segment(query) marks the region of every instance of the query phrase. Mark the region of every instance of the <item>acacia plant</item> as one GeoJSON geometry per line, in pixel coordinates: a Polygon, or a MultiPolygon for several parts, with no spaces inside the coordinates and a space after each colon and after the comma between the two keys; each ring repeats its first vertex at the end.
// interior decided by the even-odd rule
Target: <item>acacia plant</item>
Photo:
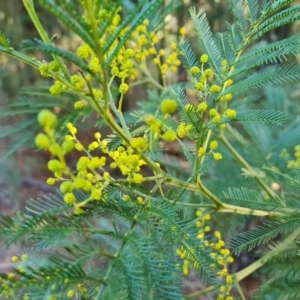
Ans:
{"type": "MultiPolygon", "coordinates": [[[[166,18],[179,4],[175,1],[165,7],[163,0],[150,1],[142,0],[135,4],[129,1],[73,0],[23,0],[24,5],[41,38],[23,42],[23,51],[13,49],[2,32],[0,38],[0,51],[38,70],[42,76],[52,81],[49,93],[56,98],[56,107],[67,94],[74,100],[70,115],[58,116],[41,97],[37,119],[41,129],[35,139],[36,146],[50,154],[48,169],[54,174],[46,182],[58,187],[59,193],[28,201],[26,211],[17,213],[14,217],[1,216],[0,235],[7,245],[26,242],[27,247],[20,253],[13,256],[14,272],[1,275],[0,299],[192,299],[209,293],[217,300],[245,299],[238,282],[267,264],[270,276],[253,295],[255,299],[288,299],[299,297],[299,247],[297,239],[300,233],[299,199],[286,196],[285,191],[276,192],[270,185],[270,177],[279,175],[299,186],[299,177],[281,174],[281,169],[265,160],[265,171],[269,177],[260,176],[262,171],[254,168],[242,155],[236,142],[241,138],[235,128],[238,122],[240,132],[245,132],[245,122],[263,122],[281,126],[286,118],[282,112],[270,109],[248,109],[251,96],[255,95],[260,87],[297,81],[300,77],[300,66],[289,59],[300,52],[300,36],[296,35],[270,44],[256,44],[257,40],[269,31],[300,19],[300,5],[290,6],[293,0],[230,0],[234,23],[227,25],[227,32],[212,34],[205,13],[191,8],[190,13],[197,40],[199,55],[194,52],[186,36],[186,27],[179,30],[178,39],[170,42],[166,48],[160,48],[161,31],[164,27],[166,18]],[[81,42],[76,52],[55,45],[58,39],[47,34],[33,4],[39,4],[66,26],[81,42]],[[277,239],[261,253],[261,257],[237,273],[230,273],[230,266],[242,251],[268,242],[277,239]],[[98,116],[94,137],[87,145],[79,140],[76,122],[93,112],[98,116]],[[138,109],[125,113],[123,107],[127,92],[139,84],[148,88],[148,99],[138,103],[138,109]],[[239,215],[255,217],[261,225],[239,234],[240,226],[235,226],[233,232],[225,232],[219,223],[228,215],[243,225],[245,220],[239,215]],[[254,183],[247,187],[228,185],[235,159],[254,183]],[[184,295],[184,279],[193,270],[208,287],[189,295],[184,295]],[[180,65],[188,73],[188,82],[173,82],[180,65]],[[175,146],[180,148],[181,158],[172,158],[168,151],[175,146]],[[76,164],[67,164],[70,152],[78,152],[76,164]],[[105,125],[112,131],[106,136],[101,135],[99,128],[105,125]],[[211,182],[209,175],[212,170],[218,173],[219,180],[211,182]],[[42,61],[32,57],[32,52],[45,54],[42,61]],[[222,197],[219,181],[224,187],[224,176],[227,185],[222,197]]],[[[296,169],[299,163],[299,145],[295,153],[295,159],[289,162],[288,168],[296,169]]]]}

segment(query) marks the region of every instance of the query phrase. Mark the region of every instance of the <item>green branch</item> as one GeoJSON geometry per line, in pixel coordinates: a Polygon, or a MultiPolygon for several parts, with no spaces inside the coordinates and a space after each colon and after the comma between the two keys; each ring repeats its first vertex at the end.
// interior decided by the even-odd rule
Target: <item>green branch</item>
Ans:
{"type": "MultiPolygon", "coordinates": [[[[281,217],[287,215],[287,213],[285,214],[277,212],[273,212],[261,210],[257,210],[238,206],[227,204],[223,202],[215,195],[208,190],[201,182],[197,184],[189,183],[180,180],[172,177],[169,177],[164,183],[175,186],[192,191],[196,192],[201,194],[214,203],[215,210],[220,212],[227,213],[234,213],[246,215],[250,215],[262,217],[281,217]]],[[[182,203],[183,206],[186,206],[186,203],[182,203]]],[[[199,208],[201,205],[199,203],[199,208]]]]}

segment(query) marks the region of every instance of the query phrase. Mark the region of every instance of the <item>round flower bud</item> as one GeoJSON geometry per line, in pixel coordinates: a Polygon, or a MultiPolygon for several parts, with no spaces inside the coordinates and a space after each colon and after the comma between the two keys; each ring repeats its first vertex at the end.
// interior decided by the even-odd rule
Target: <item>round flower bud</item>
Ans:
{"type": "Polygon", "coordinates": [[[177,104],[175,100],[170,99],[166,99],[162,101],[160,107],[162,113],[165,114],[171,114],[175,112],[177,108],[177,104]]]}
{"type": "Polygon", "coordinates": [[[202,63],[206,63],[207,62],[209,58],[207,54],[202,54],[200,58],[200,62],[202,63]]]}
{"type": "Polygon", "coordinates": [[[50,141],[48,137],[44,134],[43,133],[39,133],[36,137],[35,139],[35,143],[38,148],[41,149],[48,149],[50,146],[50,141]]]}
{"type": "Polygon", "coordinates": [[[192,75],[196,75],[200,73],[200,68],[196,66],[192,66],[194,67],[191,67],[190,71],[192,75]]]}
{"type": "Polygon", "coordinates": [[[217,239],[221,238],[221,233],[219,231],[215,231],[214,236],[215,234],[215,237],[219,238],[217,239]]]}
{"type": "Polygon", "coordinates": [[[225,112],[225,114],[228,118],[232,119],[236,117],[237,113],[236,111],[231,109],[227,109],[225,112]]]}
{"type": "Polygon", "coordinates": [[[210,149],[214,150],[217,149],[218,146],[218,142],[215,140],[214,140],[210,142],[210,149]]]}
{"type": "Polygon", "coordinates": [[[41,111],[40,111],[37,117],[39,124],[44,127],[53,128],[55,127],[57,123],[57,119],[56,115],[52,112],[49,110],[45,109],[41,111]]]}
{"type": "Polygon", "coordinates": [[[233,257],[228,257],[227,260],[228,263],[233,263],[234,261],[233,257]]]}
{"type": "Polygon", "coordinates": [[[94,200],[101,200],[102,195],[102,191],[99,189],[93,189],[91,193],[91,198],[94,200]]]}
{"type": "Polygon", "coordinates": [[[222,154],[220,153],[214,153],[213,155],[215,160],[221,160],[222,158],[222,154]]]}
{"type": "Polygon", "coordinates": [[[181,27],[179,31],[180,35],[184,37],[186,34],[186,30],[183,26],[182,29],[181,27]]]}
{"type": "Polygon", "coordinates": [[[75,146],[75,145],[74,141],[69,141],[65,140],[62,144],[62,148],[64,153],[65,154],[69,153],[74,150],[75,146]]]}
{"type": "Polygon", "coordinates": [[[137,174],[137,173],[133,175],[133,180],[132,178],[133,182],[140,184],[143,183],[144,179],[143,175],[141,174],[137,174]]]}
{"type": "Polygon", "coordinates": [[[204,84],[201,82],[197,82],[195,85],[195,89],[198,91],[203,91],[204,89],[204,84]]]}
{"type": "Polygon", "coordinates": [[[74,108],[80,110],[78,109],[82,109],[85,105],[83,101],[81,100],[77,101],[74,103],[74,108]]]}
{"type": "Polygon", "coordinates": [[[218,113],[216,109],[213,108],[209,110],[209,115],[212,117],[214,117],[218,115],[218,113]]]}
{"type": "Polygon", "coordinates": [[[176,138],[176,134],[175,132],[171,130],[167,130],[162,136],[163,140],[167,141],[168,142],[173,142],[176,138]]]}
{"type": "Polygon", "coordinates": [[[11,262],[15,263],[19,261],[19,260],[18,256],[12,256],[11,258],[11,262]]]}
{"type": "Polygon", "coordinates": [[[75,291],[73,290],[69,290],[67,294],[68,298],[73,298],[75,295],[75,291]]]}
{"type": "Polygon", "coordinates": [[[54,185],[55,183],[55,179],[53,178],[48,178],[47,180],[47,184],[50,185],[54,185]]]}
{"type": "Polygon", "coordinates": [[[210,92],[213,93],[219,93],[221,91],[221,87],[217,85],[216,86],[215,84],[210,87],[210,92]]]}
{"type": "Polygon", "coordinates": [[[213,75],[213,71],[210,69],[206,69],[204,72],[204,76],[208,78],[209,77],[213,75]]]}
{"type": "Polygon", "coordinates": [[[83,152],[84,148],[82,144],[78,143],[76,143],[75,146],[76,149],[81,152],[82,150],[83,152]]]}
{"type": "Polygon", "coordinates": [[[60,187],[60,191],[65,194],[66,193],[67,193],[71,192],[74,188],[73,183],[70,181],[66,181],[62,183],[61,183],[60,187]]]}
{"type": "Polygon", "coordinates": [[[231,86],[233,84],[233,80],[232,79],[229,79],[225,82],[226,86],[230,87],[228,86],[231,86]]]}
{"type": "Polygon", "coordinates": [[[208,106],[206,102],[201,102],[197,107],[197,112],[202,112],[206,111],[208,106]]]}
{"type": "Polygon", "coordinates": [[[138,138],[133,138],[130,143],[130,146],[133,148],[146,149],[148,145],[147,144],[147,140],[146,142],[145,138],[141,137],[136,137],[138,138]]]}
{"type": "Polygon", "coordinates": [[[14,280],[15,278],[15,274],[11,273],[8,274],[8,279],[10,280],[14,280]]]}
{"type": "Polygon", "coordinates": [[[101,138],[101,134],[98,132],[97,133],[96,132],[94,136],[96,139],[100,139],[101,138]]]}
{"type": "Polygon", "coordinates": [[[64,200],[67,204],[72,205],[75,203],[76,199],[74,194],[72,193],[67,193],[66,195],[65,193],[64,200]]]}
{"type": "Polygon", "coordinates": [[[119,88],[120,93],[123,94],[127,92],[129,88],[128,84],[124,83],[122,83],[119,88]]]}
{"type": "Polygon", "coordinates": [[[59,161],[55,159],[53,159],[48,162],[48,169],[53,172],[60,172],[64,169],[64,165],[59,161]]]}
{"type": "Polygon", "coordinates": [[[213,120],[212,120],[214,124],[219,124],[220,123],[222,119],[220,115],[215,115],[217,116],[213,117],[213,120]]]}

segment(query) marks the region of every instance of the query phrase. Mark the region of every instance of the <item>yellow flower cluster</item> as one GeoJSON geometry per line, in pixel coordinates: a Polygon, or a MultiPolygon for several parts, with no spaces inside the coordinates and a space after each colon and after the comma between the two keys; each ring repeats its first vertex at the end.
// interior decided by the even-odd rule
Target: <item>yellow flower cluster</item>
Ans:
{"type": "Polygon", "coordinates": [[[119,52],[117,56],[113,59],[110,65],[111,67],[111,73],[113,77],[117,77],[121,79],[120,92],[121,93],[125,93],[128,91],[129,87],[124,81],[128,78],[132,80],[136,79],[138,75],[138,71],[136,67],[135,69],[135,64],[134,59],[135,53],[134,49],[133,49],[128,46],[127,47],[122,47],[119,52]]]}
{"type": "Polygon", "coordinates": [[[209,68],[205,69],[204,70],[204,65],[209,59],[208,55],[207,54],[203,54],[200,58],[201,68],[197,66],[192,66],[190,69],[190,74],[192,75],[194,83],[194,88],[195,86],[196,91],[201,92],[208,92],[208,91],[213,94],[214,93],[218,93],[221,91],[221,87],[215,84],[211,85],[209,89],[208,82],[213,80],[214,74],[213,70],[209,68]]]}
{"type": "MultiPolygon", "coordinates": [[[[176,254],[183,260],[182,271],[184,275],[188,275],[191,267],[194,267],[195,269],[199,268],[199,264],[196,260],[195,262],[195,257],[192,255],[190,255],[190,251],[183,246],[181,246],[176,250],[176,254]]],[[[201,221],[197,221],[196,225],[198,229],[199,228],[197,236],[198,239],[203,239],[205,234],[205,232],[209,232],[211,227],[207,226],[203,226],[205,222],[206,221],[210,220],[210,215],[207,215],[203,217],[201,221]]],[[[202,216],[202,212],[200,210],[196,213],[197,217],[198,217],[202,216]]]]}
{"type": "MultiPolygon", "coordinates": [[[[212,153],[215,160],[221,160],[222,158],[222,154],[218,152],[214,152],[218,147],[218,142],[216,140],[212,140],[209,145],[210,149],[210,153],[212,153]]],[[[206,153],[206,149],[203,147],[199,147],[198,152],[198,157],[200,158],[209,153],[206,153]]]]}
{"type": "MultiPolygon", "coordinates": [[[[197,218],[195,224],[198,230],[197,237],[202,245],[210,252],[210,256],[213,262],[210,266],[216,273],[219,276],[223,278],[223,284],[219,288],[219,294],[217,299],[222,300],[230,300],[234,299],[230,295],[230,293],[234,278],[228,273],[228,269],[227,265],[234,262],[233,258],[230,254],[230,250],[225,248],[225,243],[222,239],[219,231],[214,232],[212,240],[206,239],[206,234],[211,232],[211,228],[205,223],[211,219],[210,214],[205,214],[202,210],[198,210],[196,213],[197,218]]],[[[193,255],[190,255],[190,249],[185,248],[184,246],[180,246],[176,251],[176,253],[182,261],[182,272],[185,276],[189,274],[191,268],[194,267],[195,269],[199,268],[199,264],[195,259],[193,255]]]]}
{"type": "Polygon", "coordinates": [[[160,134],[163,124],[163,123],[152,115],[150,115],[145,119],[145,123],[149,126],[149,128],[152,132],[158,136],[158,134],[160,134]]]}
{"type": "Polygon", "coordinates": [[[237,113],[236,112],[235,110],[231,109],[227,109],[225,112],[226,117],[228,117],[230,119],[234,119],[235,118],[237,113]]]}
{"type": "Polygon", "coordinates": [[[78,100],[80,101],[76,101],[74,104],[74,108],[79,110],[80,109],[81,109],[87,105],[87,103],[83,100],[78,100]]]}
{"type": "MultiPolygon", "coordinates": [[[[169,129],[163,132],[162,133],[164,123],[156,118],[152,115],[150,115],[145,119],[145,123],[149,126],[150,131],[154,134],[154,139],[157,139],[156,140],[160,138],[165,141],[168,142],[172,142],[177,138],[176,134],[173,130],[169,129]]],[[[175,101],[173,100],[163,100],[168,102],[162,103],[161,110],[165,116],[169,113],[175,112],[177,105],[175,101]]]]}
{"type": "Polygon", "coordinates": [[[223,101],[228,101],[232,100],[232,95],[233,94],[229,93],[225,95],[220,97],[220,101],[225,102],[223,101]]]}
{"type": "Polygon", "coordinates": [[[133,138],[131,142],[127,147],[123,146],[119,146],[116,151],[109,152],[109,156],[115,161],[110,164],[110,167],[113,169],[118,167],[121,171],[122,175],[127,176],[127,181],[132,182],[139,184],[143,183],[144,179],[143,175],[139,173],[143,165],[146,165],[145,161],[141,158],[141,154],[146,150],[148,146],[147,142],[144,138],[140,137],[138,138],[133,138]]]}
{"type": "Polygon", "coordinates": [[[76,138],[77,128],[68,122],[67,127],[70,133],[71,134],[65,136],[65,141],[62,143],[72,143],[74,146],[70,151],[76,148],[79,151],[84,151],[88,155],[79,157],[76,166],[77,174],[75,175],[69,170],[65,163],[64,157],[59,155],[57,159],[53,159],[48,162],[48,169],[54,173],[54,178],[49,178],[47,182],[49,184],[53,184],[56,182],[62,182],[60,185],[60,190],[64,195],[64,201],[69,205],[74,206],[74,213],[79,214],[84,212],[82,208],[91,200],[100,200],[105,201],[105,197],[103,197],[104,190],[108,185],[110,181],[110,174],[102,169],[106,163],[106,156],[95,156],[91,155],[91,152],[101,148],[103,152],[107,150],[107,141],[100,141],[101,135],[99,132],[94,135],[96,140],[90,143],[87,151],[84,147],[76,138]],[[73,191],[75,190],[82,190],[90,195],[87,199],[79,203],[76,202],[76,197],[73,191]],[[99,170],[103,170],[102,175],[99,174],[99,170]]]}
{"type": "MultiPolygon", "coordinates": [[[[20,274],[26,272],[26,262],[28,258],[28,254],[24,254],[20,257],[16,255],[15,255],[11,257],[11,261],[14,265],[14,269],[18,271],[14,273],[8,273],[6,277],[2,277],[0,280],[1,284],[1,293],[7,297],[4,299],[12,299],[16,298],[14,293],[10,288],[10,286],[15,285],[16,281],[17,281],[20,274]]],[[[29,300],[29,295],[27,292],[22,299],[26,299],[29,300]]]]}
{"type": "Polygon", "coordinates": [[[60,181],[60,190],[64,195],[64,201],[69,205],[74,206],[74,213],[79,214],[84,212],[83,208],[89,201],[105,201],[105,189],[109,184],[112,179],[109,173],[104,170],[106,163],[106,156],[92,155],[92,152],[100,149],[114,159],[115,167],[119,167],[123,175],[127,175],[127,180],[139,184],[143,182],[143,176],[139,173],[141,166],[146,163],[139,157],[143,152],[147,150],[148,145],[144,138],[133,138],[129,147],[119,147],[118,150],[110,152],[107,147],[107,141],[101,139],[101,133],[95,133],[95,140],[90,143],[87,150],[76,138],[77,128],[70,123],[66,125],[70,133],[65,136],[65,140],[61,144],[57,143],[54,132],[57,122],[56,117],[50,110],[42,110],[38,116],[38,121],[43,128],[45,133],[39,133],[36,138],[35,142],[38,147],[49,151],[54,158],[48,161],[48,169],[53,173],[54,177],[48,178],[47,182],[50,186],[60,181]],[[77,162],[76,167],[77,172],[76,175],[67,167],[65,160],[65,155],[75,149],[81,152],[84,151],[86,155],[80,157],[77,162]],[[88,198],[83,201],[78,203],[73,190],[81,190],[89,194],[88,198]]]}
{"type": "Polygon", "coordinates": [[[161,74],[163,78],[164,78],[168,70],[171,70],[172,72],[176,72],[177,68],[180,64],[180,60],[178,60],[178,52],[176,43],[172,43],[171,48],[173,51],[167,56],[166,50],[162,49],[158,50],[156,45],[158,44],[159,38],[157,34],[153,31],[149,32],[148,28],[149,22],[146,18],[142,25],[138,26],[136,30],[132,33],[131,40],[132,47],[135,53],[135,57],[139,63],[145,66],[147,57],[154,56],[153,63],[158,66],[161,74]],[[165,58],[163,63],[162,58],[165,58]]]}
{"type": "Polygon", "coordinates": [[[196,261],[194,261],[194,256],[190,255],[190,252],[182,246],[181,246],[176,250],[176,254],[182,259],[182,271],[183,275],[187,276],[189,273],[191,268],[193,267],[196,269],[200,268],[199,267],[199,263],[196,261]]]}
{"type": "Polygon", "coordinates": [[[171,114],[175,113],[175,112],[177,108],[177,104],[175,100],[170,99],[166,99],[162,101],[160,107],[162,114],[171,114]]]}
{"type": "Polygon", "coordinates": [[[222,158],[222,154],[218,152],[214,152],[213,150],[216,150],[218,147],[218,142],[215,140],[214,140],[210,142],[210,148],[213,153],[213,156],[215,160],[221,160],[222,158]]]}
{"type": "Polygon", "coordinates": [[[192,125],[190,124],[186,124],[185,122],[181,122],[178,127],[177,130],[177,134],[179,138],[184,138],[192,128],[192,125]]]}
{"type": "Polygon", "coordinates": [[[43,62],[39,65],[39,69],[40,73],[43,77],[48,77],[50,76],[50,72],[54,73],[54,74],[59,72],[60,68],[57,62],[56,61],[52,61],[49,63],[43,62]]]}
{"type": "Polygon", "coordinates": [[[55,83],[51,86],[49,90],[50,92],[50,94],[55,95],[60,95],[63,91],[65,88],[65,86],[59,81],[55,81],[55,83]]]}
{"type": "Polygon", "coordinates": [[[205,112],[207,110],[208,106],[207,102],[205,101],[201,102],[197,107],[197,112],[205,112]]]}
{"type": "Polygon", "coordinates": [[[199,231],[197,237],[200,241],[210,252],[210,256],[214,262],[209,266],[218,273],[217,275],[224,278],[224,283],[220,286],[218,299],[231,299],[230,293],[233,281],[232,275],[228,274],[228,270],[227,265],[234,262],[233,256],[230,256],[230,250],[225,248],[225,242],[222,240],[220,231],[215,231],[213,235],[215,239],[208,241],[210,240],[205,239],[205,234],[210,232],[211,228],[206,225],[206,221],[210,220],[210,215],[205,214],[200,210],[196,211],[197,220],[195,224],[199,231]]]}
{"type": "Polygon", "coordinates": [[[220,115],[217,110],[218,109],[213,108],[209,110],[209,114],[213,123],[215,124],[219,124],[220,123],[222,119],[220,115]]]}
{"type": "MultiPolygon", "coordinates": [[[[121,81],[119,88],[123,101],[123,95],[129,90],[130,86],[126,81],[128,79],[135,80],[139,75],[139,71],[147,72],[147,57],[154,56],[153,62],[158,66],[162,76],[165,86],[165,78],[167,71],[177,72],[177,68],[181,63],[178,57],[178,52],[177,44],[172,42],[169,52],[162,49],[158,49],[159,36],[156,32],[148,30],[149,24],[149,20],[145,19],[131,34],[129,40],[115,53],[116,50],[119,46],[119,41],[130,29],[130,25],[121,31],[116,39],[110,45],[103,55],[104,62],[114,53],[113,58],[109,64],[112,77],[109,82],[109,86],[117,76],[121,81]]],[[[100,25],[109,20],[110,23],[106,30],[101,36],[99,41],[100,47],[105,48],[112,35],[116,32],[121,21],[122,8],[118,8],[117,13],[101,8],[96,17],[96,22],[100,25]]],[[[70,79],[70,85],[58,78],[50,88],[51,95],[59,95],[65,90],[69,89],[85,93],[89,96],[88,87],[91,81],[91,74],[81,75],[73,75],[70,79]]],[[[77,48],[77,53],[78,57],[85,61],[91,72],[93,72],[96,78],[103,78],[103,69],[100,62],[101,56],[97,55],[88,44],[84,43],[77,48]]],[[[49,63],[45,62],[41,62],[39,68],[41,75],[46,77],[48,76],[56,78],[56,76],[60,70],[60,66],[55,60],[49,63]]],[[[81,100],[74,104],[75,109],[80,109],[87,105],[81,100]]],[[[87,24],[91,24],[88,15],[83,14],[83,19],[87,24]]],[[[97,96],[93,90],[96,101],[103,99],[103,92],[101,97],[97,96]]]]}
{"type": "Polygon", "coordinates": [[[300,145],[296,145],[294,149],[295,150],[294,155],[295,160],[294,158],[294,160],[290,160],[287,165],[287,168],[292,169],[292,168],[296,168],[300,166],[300,145]]]}
{"type": "MultiPolygon", "coordinates": [[[[211,84],[213,85],[209,86],[208,82],[213,80],[214,74],[213,70],[209,68],[205,69],[203,65],[207,62],[208,62],[209,58],[207,54],[204,54],[200,56],[201,69],[197,66],[192,66],[190,69],[190,74],[192,75],[194,83],[194,87],[196,91],[204,93],[219,94],[222,90],[222,86],[215,84],[211,84]]],[[[221,101],[227,101],[232,100],[232,95],[233,94],[229,93],[217,98],[221,101]]],[[[225,88],[230,86],[234,83],[232,79],[227,79],[223,84],[225,88]]],[[[227,63],[224,59],[223,63],[223,71],[227,69],[227,63]]],[[[218,119],[220,118],[216,118],[216,122],[218,119]]],[[[199,111],[201,112],[201,108],[199,111]]]]}

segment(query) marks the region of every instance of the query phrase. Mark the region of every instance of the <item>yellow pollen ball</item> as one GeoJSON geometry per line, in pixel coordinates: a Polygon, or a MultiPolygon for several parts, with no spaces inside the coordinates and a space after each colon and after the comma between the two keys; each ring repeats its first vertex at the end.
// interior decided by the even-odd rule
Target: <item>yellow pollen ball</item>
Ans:
{"type": "Polygon", "coordinates": [[[19,261],[19,260],[18,256],[12,256],[11,258],[11,262],[15,263],[19,261]]]}
{"type": "Polygon", "coordinates": [[[222,154],[220,153],[214,153],[213,156],[216,161],[223,159],[222,158],[222,154]]]}
{"type": "Polygon", "coordinates": [[[207,62],[209,58],[207,54],[202,54],[200,58],[200,62],[202,63],[206,63],[207,62]]]}
{"type": "Polygon", "coordinates": [[[176,100],[168,99],[166,99],[162,101],[160,107],[162,113],[165,114],[171,114],[175,112],[177,108],[177,104],[176,100]]]}
{"type": "Polygon", "coordinates": [[[179,31],[180,35],[184,37],[186,34],[186,30],[183,26],[182,29],[181,27],[179,31]]]}

